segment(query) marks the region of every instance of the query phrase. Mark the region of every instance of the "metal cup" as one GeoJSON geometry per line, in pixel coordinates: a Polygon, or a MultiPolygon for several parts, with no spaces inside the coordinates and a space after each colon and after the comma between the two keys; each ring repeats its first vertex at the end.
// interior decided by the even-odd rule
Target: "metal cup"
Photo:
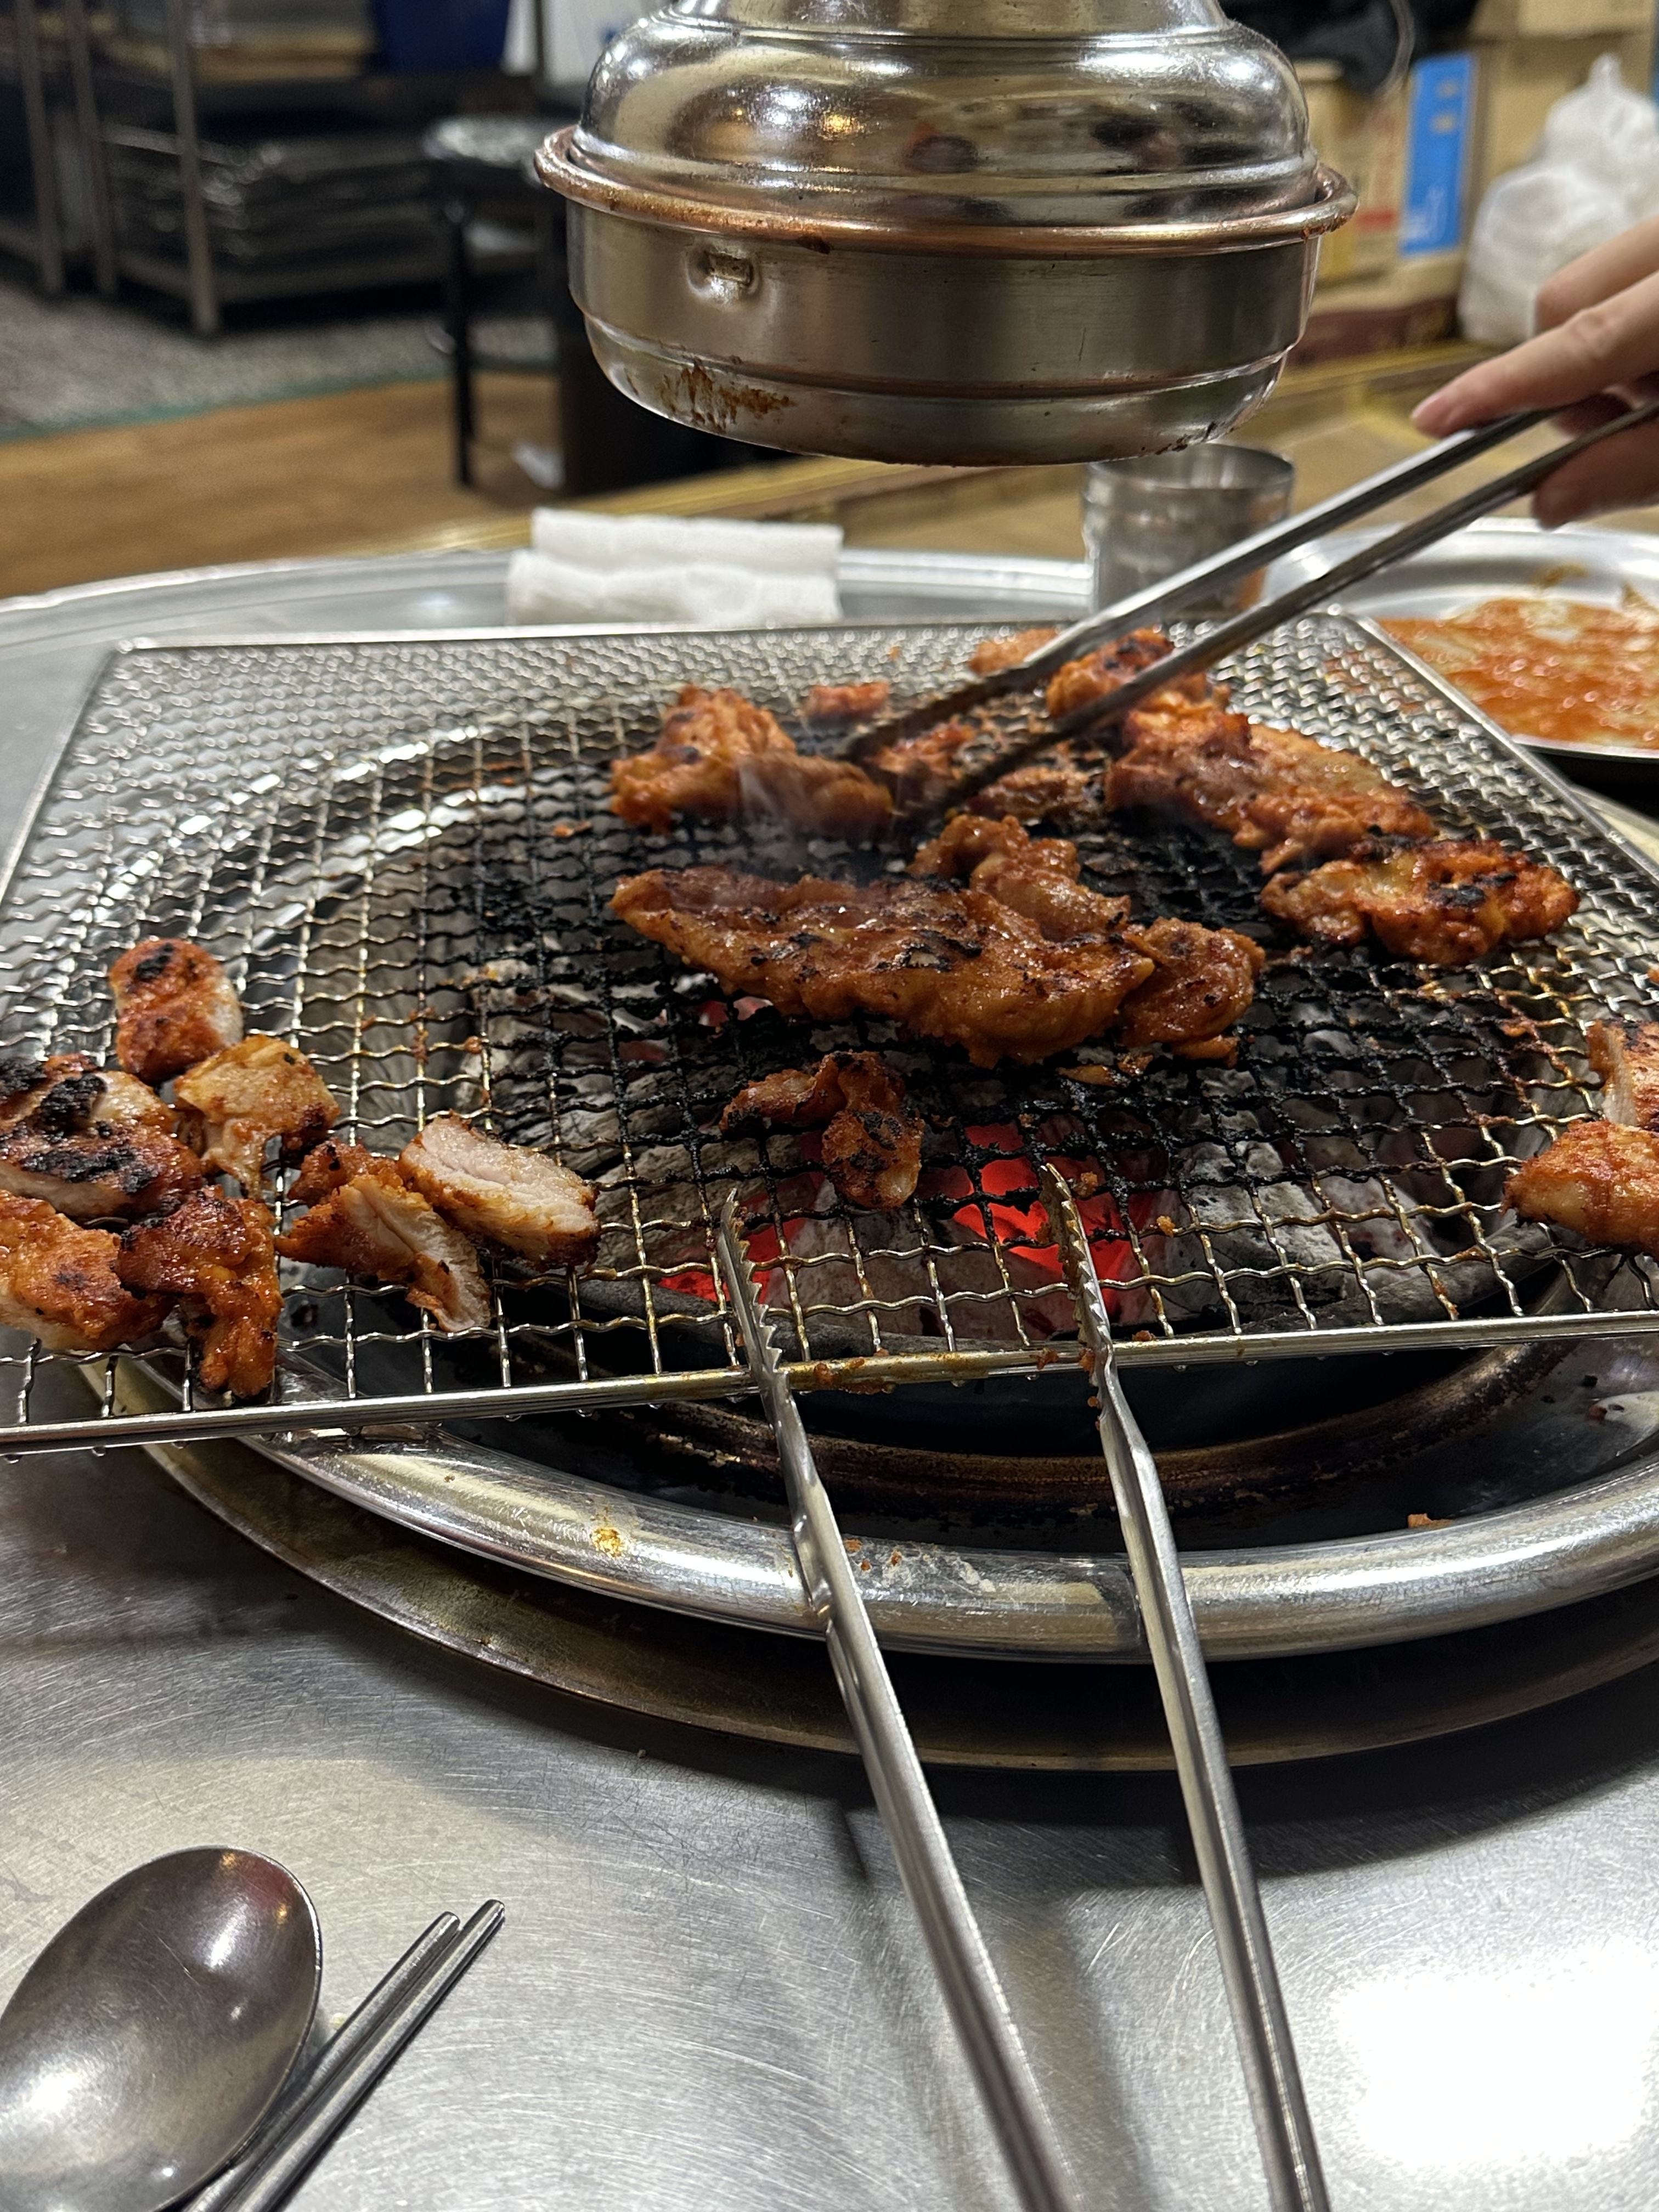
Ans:
{"type": "MultiPolygon", "coordinates": [[[[1293,464],[1269,451],[1224,443],[1202,443],[1164,453],[1091,464],[1086,472],[1083,498],[1084,533],[1091,563],[1093,608],[1107,607],[1282,519],[1289,511],[1294,479],[1293,464]]],[[[1182,608],[1183,616],[1219,618],[1254,603],[1261,587],[1263,571],[1257,571],[1182,608]]]]}

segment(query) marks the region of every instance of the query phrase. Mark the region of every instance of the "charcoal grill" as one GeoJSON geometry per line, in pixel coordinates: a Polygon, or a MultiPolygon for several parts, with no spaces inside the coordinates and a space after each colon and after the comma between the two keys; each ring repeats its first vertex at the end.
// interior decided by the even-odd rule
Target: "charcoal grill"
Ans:
{"type": "MultiPolygon", "coordinates": [[[[1510,949],[1475,970],[1429,975],[1376,951],[1311,954],[1275,939],[1236,1066],[1120,1064],[1108,1042],[1035,1069],[982,1072],[863,1021],[811,1030],[720,994],[609,917],[611,885],[642,866],[767,857],[750,834],[699,826],[647,841],[605,810],[608,762],[648,742],[681,681],[730,682],[787,714],[812,680],[890,677],[900,692],[931,688],[957,666],[979,629],[951,625],[753,633],[486,634],[126,647],[103,671],[14,866],[0,917],[0,1033],[10,1046],[109,1051],[108,959],[140,934],[197,935],[231,966],[252,1025],[291,1036],[315,1058],[362,1142],[395,1151],[431,1113],[453,1108],[553,1152],[598,1183],[605,1233],[590,1276],[501,1271],[489,1332],[444,1340],[392,1296],[290,1270],[279,1455],[476,1549],[507,1549],[540,1504],[564,1532],[525,1536],[532,1564],[665,1601],[788,1625],[788,1593],[677,1584],[662,1563],[689,1532],[665,1505],[620,1535],[601,1510],[553,1509],[554,1479],[489,1444],[454,1443],[454,1423],[733,1398],[746,1384],[709,1262],[708,1233],[726,1188],[738,1186],[803,1393],[1020,1379],[1039,1410],[1079,1393],[1070,1314],[1036,1194],[1037,1168],[1052,1159],[1079,1188],[1130,1375],[1251,1361],[1485,1348],[1659,1328],[1654,1271],[1504,1215],[1507,1170],[1595,1104],[1583,1043],[1588,1019],[1645,1003],[1659,952],[1649,865],[1419,665],[1361,623],[1320,616],[1267,640],[1232,672],[1241,704],[1358,750],[1427,796],[1449,829],[1512,836],[1568,873],[1584,904],[1558,941],[1510,949]],[[918,1199],[896,1218],[848,1216],[797,1135],[721,1141],[710,1128],[739,1081],[838,1045],[883,1048],[904,1072],[932,1132],[918,1199]],[[462,1462],[473,1524],[440,1497],[462,1462]]],[[[1181,826],[1104,820],[1079,836],[1090,878],[1159,911],[1266,933],[1253,860],[1181,826]]],[[[273,1410],[206,1403],[173,1354],[150,1364],[179,1394],[177,1414],[123,1413],[118,1362],[80,1361],[100,1409],[81,1422],[37,1416],[40,1376],[67,1361],[33,1347],[8,1354],[1,1451],[274,1431],[273,1410]]],[[[1551,1540],[1566,1543],[1585,1588],[1631,1578],[1651,1562],[1659,1505],[1632,1476],[1610,1520],[1605,1498],[1531,1506],[1532,1563],[1504,1584],[1511,1611],[1545,1601],[1551,1540]]],[[[1124,1650],[1133,1632],[1102,1604],[1066,1607],[1076,1559],[1036,1566],[981,1633],[1001,1649],[1063,1616],[1071,1649],[1124,1650]]],[[[1411,1566],[1449,1622],[1492,1565],[1467,1528],[1428,1539],[1411,1566]]],[[[1305,1616],[1295,1637],[1357,1639],[1361,1559],[1322,1547],[1327,1591],[1353,1571],[1343,1625],[1305,1616]]],[[[858,872],[885,863],[813,840],[778,863],[858,872]]],[[[918,1641],[948,1642],[950,1606],[929,1586],[918,1641]]],[[[1240,1648],[1275,1648],[1258,1589],[1240,1648]]]]}

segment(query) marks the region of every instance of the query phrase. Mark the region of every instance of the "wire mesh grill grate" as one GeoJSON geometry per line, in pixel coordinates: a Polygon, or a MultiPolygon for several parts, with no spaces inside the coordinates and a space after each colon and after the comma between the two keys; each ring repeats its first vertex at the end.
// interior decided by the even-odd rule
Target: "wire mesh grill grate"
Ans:
{"type": "MultiPolygon", "coordinates": [[[[769,854],[752,831],[702,827],[647,839],[606,811],[609,761],[653,741],[663,704],[683,681],[728,682],[786,714],[812,681],[891,677],[902,695],[953,674],[982,625],[758,633],[368,640],[131,648],[113,657],[81,719],[0,911],[0,1036],[9,1046],[110,1053],[109,960],[146,933],[196,936],[227,961],[252,1027],[289,1037],[315,1059],[359,1141],[392,1152],[434,1111],[461,1110],[514,1140],[545,1145],[599,1188],[599,1262],[583,1279],[500,1270],[491,1330],[443,1340],[395,1296],[290,1268],[288,1332],[343,1400],[404,1394],[738,1368],[711,1273],[710,1232],[726,1187],[743,1191],[769,1300],[826,1382],[872,1359],[884,1378],[1041,1361],[1073,1325],[1037,1194],[1036,1163],[1053,1158],[1075,1185],[1128,1359],[1386,1346],[1426,1325],[1528,1334],[1541,1301],[1589,1315],[1604,1295],[1608,1262],[1503,1211],[1507,1169],[1595,1103],[1583,1048],[1588,1019],[1650,1000],[1659,949],[1653,882],[1637,860],[1423,672],[1360,625],[1326,616],[1297,623],[1248,653],[1234,676],[1237,704],[1363,752],[1425,797],[1449,830],[1514,837],[1567,873],[1584,902],[1559,940],[1511,949],[1476,969],[1430,975],[1379,951],[1307,954],[1266,923],[1255,859],[1183,827],[1108,818],[1077,836],[1090,879],[1154,912],[1249,929],[1271,948],[1237,1066],[1123,1062],[1105,1045],[989,1073],[870,1020],[807,1028],[720,993],[609,915],[616,880],[642,867],[732,860],[751,869],[865,873],[882,862],[814,839],[769,854]],[[929,1127],[918,1195],[897,1217],[848,1216],[818,1170],[810,1135],[720,1139],[718,1114],[740,1082],[845,1045],[879,1048],[902,1073],[929,1127]]],[[[23,1424],[46,1354],[21,1349],[0,1364],[0,1401],[23,1424]]],[[[1659,1306],[1644,1262],[1618,1279],[1638,1308],[1659,1306]]]]}

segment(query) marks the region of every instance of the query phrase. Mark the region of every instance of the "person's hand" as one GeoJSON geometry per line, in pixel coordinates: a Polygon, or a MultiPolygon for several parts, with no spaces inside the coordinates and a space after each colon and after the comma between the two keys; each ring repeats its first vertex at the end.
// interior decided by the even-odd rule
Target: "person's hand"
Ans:
{"type": "MultiPolygon", "coordinates": [[[[1659,218],[1646,220],[1578,258],[1548,280],[1537,296],[1535,318],[1539,336],[1464,373],[1420,404],[1412,418],[1418,428],[1437,438],[1512,411],[1544,408],[1559,410],[1561,426],[1574,435],[1659,392],[1659,218]]],[[[1607,509],[1640,506],[1659,496],[1659,422],[1595,447],[1546,479],[1533,498],[1534,514],[1547,527],[1607,509]]]]}

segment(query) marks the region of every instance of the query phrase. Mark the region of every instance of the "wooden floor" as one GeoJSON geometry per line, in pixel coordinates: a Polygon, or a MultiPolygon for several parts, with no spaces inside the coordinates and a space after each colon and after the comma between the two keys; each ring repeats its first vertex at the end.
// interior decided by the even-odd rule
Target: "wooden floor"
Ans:
{"type": "Polygon", "coordinates": [[[516,440],[546,445],[552,434],[552,388],[546,376],[492,374],[479,378],[483,437],[476,489],[457,487],[452,477],[447,384],[434,380],[218,410],[172,421],[48,434],[0,443],[0,597],[142,572],[236,561],[356,550],[452,525],[526,509],[544,497],[510,459],[516,440]]]}
{"type": "MultiPolygon", "coordinates": [[[[447,384],[405,384],[209,413],[176,421],[0,442],[0,597],[146,571],[274,557],[525,542],[529,507],[547,498],[511,460],[516,441],[546,445],[552,433],[554,390],[545,376],[493,374],[479,378],[482,426],[475,489],[453,483],[447,384]]],[[[794,460],[611,496],[603,506],[834,520],[854,544],[1079,557],[1079,469],[905,470],[855,462],[794,460]]],[[[1423,446],[1409,421],[1409,407],[1472,353],[1454,346],[1292,372],[1242,434],[1294,459],[1298,506],[1310,503],[1423,446]]],[[[1469,476],[1492,475],[1550,438],[1541,430],[1470,465],[1469,476]]],[[[1659,509],[1607,519],[1647,531],[1659,528],[1659,509]]],[[[1395,511],[1425,508],[1445,495],[1433,484],[1395,511]]]]}

